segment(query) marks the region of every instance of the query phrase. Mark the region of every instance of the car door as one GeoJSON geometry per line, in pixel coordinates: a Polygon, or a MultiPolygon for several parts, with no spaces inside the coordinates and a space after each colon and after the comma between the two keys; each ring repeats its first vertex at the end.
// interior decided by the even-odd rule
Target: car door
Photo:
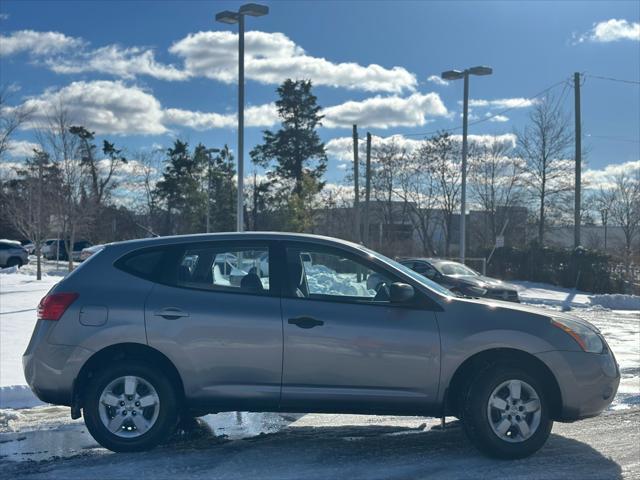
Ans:
{"type": "Polygon", "coordinates": [[[237,242],[213,242],[171,247],[164,261],[165,267],[146,302],[145,319],[149,345],[161,351],[174,362],[181,374],[187,396],[191,403],[199,403],[222,410],[260,409],[276,410],[280,396],[282,364],[282,322],[280,306],[279,287],[259,268],[260,258],[266,256],[272,261],[271,246],[267,241],[237,242]],[[219,267],[233,261],[233,266],[224,271],[219,267]]]}
{"type": "Polygon", "coordinates": [[[435,403],[438,390],[440,369],[440,343],[437,322],[430,302],[419,294],[414,300],[404,304],[394,304],[389,300],[388,285],[398,279],[393,271],[379,266],[362,256],[346,249],[310,244],[290,244],[286,246],[287,275],[282,302],[284,336],[282,409],[295,411],[413,413],[428,411],[435,403]]]}

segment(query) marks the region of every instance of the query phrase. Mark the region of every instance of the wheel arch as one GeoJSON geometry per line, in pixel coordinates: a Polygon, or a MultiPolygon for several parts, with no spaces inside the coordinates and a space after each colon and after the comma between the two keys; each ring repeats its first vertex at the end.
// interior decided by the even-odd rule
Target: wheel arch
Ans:
{"type": "Polygon", "coordinates": [[[550,402],[551,418],[556,419],[562,415],[562,394],[556,377],[546,364],[532,354],[517,349],[505,348],[494,348],[475,353],[458,366],[445,391],[444,408],[444,415],[451,415],[458,416],[461,408],[460,403],[470,382],[480,370],[491,364],[505,364],[525,369],[529,373],[540,379],[546,394],[550,402]]]}
{"type": "Polygon", "coordinates": [[[147,345],[139,343],[121,343],[106,347],[94,353],[83,365],[74,382],[72,396],[71,415],[73,419],[81,417],[80,411],[83,406],[83,391],[84,387],[94,374],[110,362],[130,359],[144,362],[164,372],[168,377],[178,396],[178,400],[182,403],[184,399],[184,384],[178,371],[169,358],[157,350],[147,345]]]}

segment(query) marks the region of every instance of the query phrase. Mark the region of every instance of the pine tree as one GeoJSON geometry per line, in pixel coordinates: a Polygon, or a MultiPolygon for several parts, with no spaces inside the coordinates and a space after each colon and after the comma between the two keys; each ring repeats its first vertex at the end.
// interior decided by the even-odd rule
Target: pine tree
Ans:
{"type": "Polygon", "coordinates": [[[327,160],[324,146],[315,129],[320,126],[323,116],[319,113],[321,108],[317,103],[317,99],[312,93],[312,81],[295,81],[288,79],[277,90],[280,99],[275,103],[283,126],[275,133],[268,130],[263,132],[263,144],[257,146],[250,152],[253,162],[265,168],[276,167],[268,173],[270,178],[280,191],[287,190],[299,197],[309,188],[317,193],[323,188],[322,177],[326,170],[327,160]]]}

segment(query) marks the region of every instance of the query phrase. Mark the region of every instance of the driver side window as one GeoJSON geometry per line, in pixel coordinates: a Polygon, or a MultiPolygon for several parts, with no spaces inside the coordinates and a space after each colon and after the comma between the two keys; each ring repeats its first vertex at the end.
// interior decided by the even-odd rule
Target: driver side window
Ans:
{"type": "Polygon", "coordinates": [[[372,269],[366,262],[335,250],[287,248],[287,257],[290,295],[300,298],[308,298],[346,300],[350,299],[359,302],[389,302],[389,287],[391,280],[388,276],[372,269]]]}

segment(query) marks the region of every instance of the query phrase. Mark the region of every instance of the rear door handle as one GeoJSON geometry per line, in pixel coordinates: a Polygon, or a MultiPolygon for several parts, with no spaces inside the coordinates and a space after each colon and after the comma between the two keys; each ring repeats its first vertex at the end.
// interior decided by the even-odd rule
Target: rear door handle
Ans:
{"type": "Polygon", "coordinates": [[[324,325],[324,321],[318,320],[311,317],[301,316],[303,317],[299,317],[293,318],[288,319],[288,323],[299,327],[304,329],[308,329],[324,325]]]}
{"type": "Polygon", "coordinates": [[[161,310],[154,313],[153,315],[162,317],[169,320],[174,320],[179,318],[188,317],[190,314],[178,308],[172,307],[166,307],[161,310]]]}

